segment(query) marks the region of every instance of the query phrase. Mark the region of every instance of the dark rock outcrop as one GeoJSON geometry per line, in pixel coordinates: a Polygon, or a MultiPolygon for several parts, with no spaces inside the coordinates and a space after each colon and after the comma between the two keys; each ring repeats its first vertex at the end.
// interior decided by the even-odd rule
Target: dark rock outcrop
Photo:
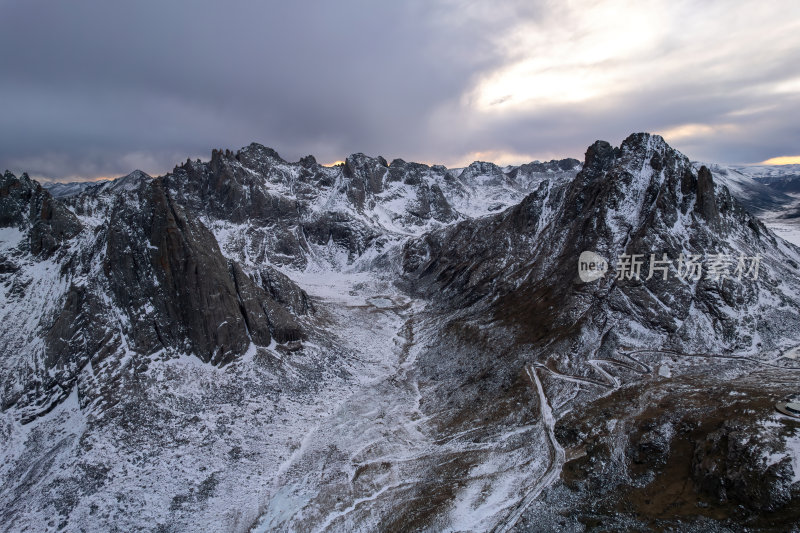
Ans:
{"type": "Polygon", "coordinates": [[[288,308],[296,314],[301,315],[306,315],[314,312],[314,307],[312,302],[305,291],[299,288],[290,278],[273,267],[266,265],[258,269],[257,276],[259,284],[274,300],[288,308]]]}
{"type": "Polygon", "coordinates": [[[719,214],[715,199],[713,178],[711,173],[706,166],[701,166],[697,174],[696,197],[696,208],[699,214],[709,222],[716,222],[719,214]]]}
{"type": "Polygon", "coordinates": [[[252,342],[261,345],[269,344],[273,333],[280,342],[299,339],[302,335],[297,324],[281,305],[243,273],[239,265],[229,262],[223,257],[213,236],[199,221],[186,215],[184,209],[168,193],[163,180],[156,179],[137,190],[134,195],[136,201],[123,197],[118,198],[110,224],[106,257],[104,267],[119,307],[129,313],[131,332],[137,350],[147,354],[164,347],[198,354],[202,360],[218,364],[225,364],[246,351],[252,342]]]}
{"type": "Polygon", "coordinates": [[[60,247],[62,243],[78,234],[82,226],[76,217],[59,201],[53,198],[47,190],[43,189],[39,183],[30,180],[27,174],[17,177],[6,170],[0,181],[0,227],[13,226],[28,233],[28,243],[31,253],[38,256],[49,257],[60,247]]]}
{"type": "Polygon", "coordinates": [[[385,176],[388,171],[388,164],[383,157],[372,158],[360,153],[347,156],[343,169],[345,190],[348,198],[358,211],[363,211],[366,202],[374,195],[382,192],[385,176]]]}
{"type": "Polygon", "coordinates": [[[217,363],[229,362],[236,354],[245,352],[249,343],[245,321],[239,306],[239,299],[225,259],[221,256],[213,236],[197,221],[187,218],[180,207],[166,194],[163,182],[157,180],[135,192],[136,203],[125,197],[118,197],[109,225],[104,269],[119,307],[129,313],[132,338],[137,351],[150,354],[163,346],[195,352],[202,360],[217,363]]]}

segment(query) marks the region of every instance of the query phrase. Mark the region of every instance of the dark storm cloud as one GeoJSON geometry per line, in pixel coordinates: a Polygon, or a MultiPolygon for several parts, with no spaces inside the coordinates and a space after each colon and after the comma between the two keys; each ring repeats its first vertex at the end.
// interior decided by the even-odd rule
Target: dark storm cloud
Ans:
{"type": "MultiPolygon", "coordinates": [[[[797,88],[790,84],[797,42],[762,45],[750,38],[736,45],[737,27],[729,28],[711,3],[704,29],[714,39],[727,34],[727,41],[703,46],[720,53],[705,55],[692,52],[692,26],[657,14],[658,22],[675,28],[636,32],[649,18],[637,18],[636,4],[618,4],[597,12],[579,5],[568,11],[558,3],[513,2],[500,6],[475,2],[208,2],[20,2],[0,1],[0,166],[52,178],[115,176],[139,167],[159,174],[188,157],[207,157],[211,147],[237,148],[255,140],[273,147],[290,160],[311,152],[326,163],[356,151],[435,162],[464,163],[477,154],[516,158],[579,155],[597,137],[617,142],[633,130],[659,131],[691,157],[743,162],[794,154],[800,136],[791,110],[797,109],[797,88]],[[617,34],[630,32],[630,39],[596,57],[617,34]],[[675,76],[689,53],[705,60],[688,64],[681,77],[675,76]],[[644,58],[634,53],[637,47],[647,51],[644,58]],[[621,23],[606,36],[602,30],[621,23]],[[754,59],[742,59],[745,48],[754,59]]],[[[747,21],[764,25],[778,15],[767,14],[747,21]]]]}
{"type": "Polygon", "coordinates": [[[7,164],[20,161],[33,165],[41,158],[42,168],[30,168],[31,172],[54,175],[99,172],[120,173],[130,170],[117,164],[120,158],[138,153],[149,153],[163,165],[170,165],[174,153],[205,154],[212,146],[239,146],[255,140],[271,144],[291,158],[315,150],[321,158],[339,158],[348,150],[374,151],[413,134],[420,127],[415,117],[424,117],[437,103],[456,95],[482,60],[479,55],[435,54],[448,48],[466,50],[467,36],[441,35],[429,24],[430,10],[418,5],[376,7],[369,2],[274,3],[270,4],[191,2],[181,3],[31,2],[3,4],[1,21],[3,126],[0,141],[0,161],[7,164]]]}

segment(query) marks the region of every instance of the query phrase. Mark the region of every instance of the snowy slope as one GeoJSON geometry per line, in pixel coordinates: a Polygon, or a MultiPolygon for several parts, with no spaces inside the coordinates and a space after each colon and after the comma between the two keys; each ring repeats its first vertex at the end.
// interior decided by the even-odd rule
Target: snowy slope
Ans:
{"type": "MultiPolygon", "coordinates": [[[[800,246],[800,165],[740,166],[708,165],[718,182],[728,187],[732,194],[756,214],[779,236],[795,245],[800,246]]],[[[695,167],[699,167],[700,163],[694,163],[695,167]]]]}

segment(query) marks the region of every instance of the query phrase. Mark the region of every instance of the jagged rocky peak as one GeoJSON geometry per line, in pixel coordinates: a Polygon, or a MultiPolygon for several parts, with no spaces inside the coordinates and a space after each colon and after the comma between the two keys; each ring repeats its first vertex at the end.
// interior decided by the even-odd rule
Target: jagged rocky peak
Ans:
{"type": "Polygon", "coordinates": [[[734,200],[725,186],[715,186],[711,172],[703,165],[696,171],[688,158],[668,145],[661,136],[640,133],[629,136],[617,149],[600,140],[589,148],[583,168],[567,193],[574,206],[568,216],[579,215],[581,210],[587,210],[581,215],[594,217],[605,225],[608,232],[645,223],[661,224],[660,228],[673,227],[680,217],[690,216],[684,222],[691,225],[699,217],[708,223],[718,225],[717,230],[725,235],[736,228],[739,221],[758,232],[763,225],[734,200]]]}
{"type": "Polygon", "coordinates": [[[233,222],[259,221],[264,224],[293,216],[296,212],[296,200],[271,191],[271,183],[281,184],[290,183],[292,178],[288,170],[273,158],[260,156],[271,151],[259,145],[251,145],[234,156],[231,152],[214,151],[210,162],[183,165],[164,177],[166,186],[175,196],[178,202],[196,213],[202,213],[233,222]]]}
{"type": "Polygon", "coordinates": [[[646,332],[659,342],[685,348],[751,351],[776,347],[792,331],[800,331],[800,302],[787,300],[777,285],[781,282],[798,285],[798,251],[782,243],[732,197],[725,187],[716,186],[707,170],[695,172],[689,160],[657,136],[634,133],[617,148],[599,140],[588,148],[583,168],[571,182],[545,182],[518,205],[490,219],[464,221],[411,242],[405,247],[404,266],[416,285],[450,294],[454,307],[491,302],[502,321],[524,326],[526,340],[552,339],[554,330],[578,343],[569,349],[591,352],[594,346],[576,339],[602,338],[614,323],[614,335],[636,337],[636,331],[646,332]],[[747,257],[748,268],[758,256],[762,270],[758,279],[677,278],[677,263],[682,255],[702,258],[726,256],[731,276],[740,257],[747,257]],[[577,261],[583,251],[594,251],[610,261],[610,273],[597,281],[585,284],[578,278],[577,261]],[[622,257],[639,254],[641,277],[616,279],[614,270],[622,257]],[[672,266],[666,281],[659,270],[648,280],[651,254],[661,261],[665,253],[672,266]],[[601,316],[606,318],[602,328],[594,320],[601,316]],[[768,305],[770,301],[785,302],[780,306],[768,305]]]}
{"type": "Polygon", "coordinates": [[[667,145],[661,137],[642,133],[630,135],[617,149],[605,141],[597,141],[587,149],[583,167],[567,190],[569,209],[565,214],[569,217],[593,217],[615,228],[619,225],[630,226],[638,221],[639,217],[647,214],[650,204],[660,198],[659,205],[667,210],[674,209],[685,213],[689,205],[689,196],[697,192],[697,178],[687,158],[667,145]],[[685,195],[687,202],[682,201],[685,195]]]}
{"type": "MultiPolygon", "coordinates": [[[[572,160],[562,165],[570,170],[538,172],[527,169],[517,176],[511,168],[507,176],[494,164],[477,164],[465,173],[460,169],[449,171],[444,167],[394,160],[390,166],[383,157],[371,157],[361,153],[351,154],[342,165],[324,168],[308,157],[297,163],[278,162],[270,150],[258,145],[251,145],[234,156],[218,150],[210,163],[195,162],[176,169],[167,179],[168,185],[182,205],[211,217],[219,222],[251,225],[246,231],[248,256],[304,268],[313,252],[309,247],[330,243],[347,251],[347,263],[355,261],[371,247],[380,253],[387,240],[433,228],[460,219],[502,210],[518,202],[544,178],[569,179],[578,171],[572,160]],[[266,231],[265,227],[279,222],[287,231],[277,233],[266,231]]],[[[227,243],[229,233],[219,233],[224,251],[235,246],[227,243]]],[[[245,257],[240,245],[236,244],[236,257],[242,261],[245,257]]]]}
{"type": "Polygon", "coordinates": [[[475,161],[465,168],[462,172],[460,176],[463,179],[472,179],[477,176],[495,177],[501,179],[505,178],[505,174],[500,167],[493,163],[480,161],[475,161]]]}
{"type": "MultiPolygon", "coordinates": [[[[175,349],[185,348],[205,361],[220,363],[229,362],[237,353],[243,353],[249,345],[246,322],[239,304],[237,291],[226,261],[219,252],[215,239],[198,221],[186,216],[165,190],[161,179],[139,189],[140,201],[135,203],[119,198],[110,218],[104,270],[120,308],[130,313],[132,342],[138,352],[148,354],[164,347],[175,349]],[[140,314],[134,310],[152,308],[151,314],[140,314]]],[[[268,327],[261,321],[255,321],[252,329],[258,336],[266,332],[266,339],[269,343],[268,327]]]]}
{"type": "Polygon", "coordinates": [[[619,154],[620,150],[614,147],[607,141],[599,140],[590,145],[585,154],[584,160],[583,169],[589,169],[599,171],[605,170],[616,158],[619,154]]]}
{"type": "Polygon", "coordinates": [[[248,350],[252,342],[259,346],[269,345],[273,337],[279,342],[299,340],[304,336],[301,327],[278,298],[296,306],[306,295],[287,278],[271,284],[248,276],[238,263],[224,257],[213,234],[191,213],[175,200],[164,177],[141,183],[137,193],[138,201],[118,197],[109,221],[104,270],[119,309],[129,313],[131,340],[137,351],[146,354],[165,349],[193,352],[204,361],[219,364],[228,363],[248,350]],[[140,309],[150,310],[143,314],[140,309]]]}
{"type": "Polygon", "coordinates": [[[306,336],[296,316],[314,311],[306,294],[289,279],[265,266],[261,272],[245,272],[239,264],[221,254],[216,238],[201,221],[197,211],[187,209],[167,186],[168,178],[153,179],[140,171],[124,178],[101,185],[69,200],[76,213],[94,220],[85,227],[74,213],[25,175],[18,178],[7,172],[0,181],[0,225],[10,224],[24,234],[14,252],[0,256],[0,286],[7,290],[8,303],[23,311],[14,321],[15,326],[3,336],[4,345],[14,352],[6,375],[17,375],[7,390],[0,390],[3,405],[16,404],[24,421],[40,416],[66,398],[86,364],[128,353],[134,366],[143,365],[153,354],[193,354],[203,361],[223,365],[238,358],[253,348],[301,340],[306,336]],[[57,262],[58,268],[37,265],[45,259],[57,262]],[[41,335],[41,343],[30,343],[31,335],[41,335]],[[67,239],[73,239],[71,246],[62,246],[67,239]]]}
{"type": "Polygon", "coordinates": [[[545,162],[534,161],[520,166],[521,170],[533,172],[549,172],[568,171],[581,168],[582,164],[579,160],[572,158],[566,158],[559,160],[552,160],[545,162]]]}
{"type": "Polygon", "coordinates": [[[263,179],[274,179],[281,176],[292,164],[288,163],[273,149],[257,143],[253,143],[235,152],[229,149],[212,149],[210,158],[207,162],[189,159],[181,165],[174,168],[172,174],[184,173],[191,179],[195,180],[212,176],[216,178],[233,179],[240,182],[248,179],[247,173],[251,181],[255,177],[252,173],[258,174],[263,179]]]}
{"type": "Polygon", "coordinates": [[[396,158],[390,164],[387,180],[391,182],[401,182],[411,185],[417,185],[423,183],[426,177],[432,173],[440,175],[444,175],[447,170],[443,167],[431,167],[425,164],[412,162],[407,162],[402,159],[396,158]]]}
{"type": "Polygon", "coordinates": [[[513,180],[519,182],[526,180],[530,180],[532,177],[545,175],[550,176],[568,175],[574,173],[580,170],[582,164],[579,160],[570,158],[559,160],[552,160],[545,162],[535,161],[517,166],[513,166],[508,169],[506,173],[513,180]]]}
{"type": "Polygon", "coordinates": [[[301,158],[298,162],[299,165],[307,169],[312,169],[318,165],[316,158],[312,155],[308,155],[301,158]]]}
{"type": "Polygon", "coordinates": [[[236,159],[248,168],[263,172],[275,165],[282,165],[287,163],[275,150],[257,143],[252,143],[234,154],[229,152],[227,157],[236,159]]]}
{"type": "Polygon", "coordinates": [[[697,175],[696,190],[697,196],[696,211],[708,221],[714,221],[718,219],[719,215],[719,210],[715,199],[713,178],[711,173],[707,167],[701,165],[697,175]]]}
{"type": "Polygon", "coordinates": [[[692,251],[705,254],[721,252],[728,247],[775,246],[774,236],[767,236],[763,224],[745,210],[730,194],[725,186],[715,186],[711,173],[703,166],[696,172],[687,157],[668,145],[660,136],[642,133],[629,136],[618,149],[598,141],[588,149],[583,169],[566,191],[565,208],[555,226],[571,228],[566,242],[573,244],[571,253],[578,249],[593,249],[613,257],[628,251],[632,253],[677,253],[692,251]],[[764,243],[758,240],[763,233],[767,239],[764,243]],[[633,251],[639,246],[644,252],[633,251]]]}
{"type": "Polygon", "coordinates": [[[82,227],[76,216],[37,182],[30,179],[26,172],[20,178],[8,171],[5,172],[0,180],[0,227],[13,227],[27,233],[27,246],[31,253],[45,257],[52,255],[64,241],[72,238],[79,233],[82,227]]]}
{"type": "Polygon", "coordinates": [[[144,182],[149,182],[153,178],[145,172],[137,169],[125,176],[117,179],[110,183],[110,187],[115,191],[131,191],[136,189],[144,182]]]}
{"type": "Polygon", "coordinates": [[[386,168],[390,165],[383,156],[377,156],[375,157],[366,155],[360,152],[359,153],[355,153],[348,156],[345,161],[345,167],[346,169],[349,165],[350,171],[356,171],[362,169],[371,169],[386,168]]]}
{"type": "Polygon", "coordinates": [[[357,209],[363,209],[366,196],[381,193],[384,189],[384,181],[387,174],[389,165],[382,156],[370,157],[362,153],[356,153],[347,157],[342,170],[345,177],[350,180],[348,184],[348,198],[356,205],[357,209]]]}

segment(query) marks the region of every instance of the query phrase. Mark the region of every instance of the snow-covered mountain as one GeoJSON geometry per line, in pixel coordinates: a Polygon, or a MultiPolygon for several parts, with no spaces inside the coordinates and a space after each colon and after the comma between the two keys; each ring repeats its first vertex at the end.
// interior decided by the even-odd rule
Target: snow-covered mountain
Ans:
{"type": "Polygon", "coordinates": [[[756,180],[789,192],[800,192],[800,164],[788,164],[784,165],[763,165],[741,166],[734,167],[740,172],[751,177],[756,180]]]}
{"type": "Polygon", "coordinates": [[[88,181],[78,181],[74,182],[45,182],[41,184],[54,198],[63,198],[78,195],[86,189],[94,184],[94,182],[88,181]]]}
{"type": "MultiPolygon", "coordinates": [[[[715,177],[717,181],[726,186],[732,194],[742,201],[752,212],[760,214],[766,212],[780,210],[790,203],[793,199],[782,191],[756,179],[760,174],[754,174],[754,167],[731,167],[715,164],[706,165],[715,177]]],[[[694,163],[695,168],[699,168],[703,163],[694,163]]]]}
{"type": "MultiPolygon", "coordinates": [[[[717,181],[726,186],[735,197],[739,200],[752,212],[756,214],[774,231],[783,238],[800,247],[800,165],[787,165],[727,166],[714,164],[708,165],[717,181]]],[[[697,169],[702,163],[694,163],[697,169]]]]}
{"type": "Polygon", "coordinates": [[[599,140],[588,149],[584,162],[565,160],[502,168],[482,161],[458,170],[354,154],[340,166],[322,167],[310,155],[293,164],[257,143],[236,152],[214,150],[209,162],[189,161],[159,178],[139,172],[56,199],[30,178],[5,174],[0,182],[1,388],[0,522],[5,530],[177,531],[580,530],[602,522],[612,529],[680,527],[687,515],[700,525],[761,527],[765,509],[775,524],[796,528],[800,494],[800,424],[779,418],[772,408],[800,377],[794,354],[800,343],[800,250],[779,238],[736,198],[761,189],[735,174],[692,163],[657,136],[634,134],[617,149],[599,140]],[[681,491],[695,491],[704,505],[672,514],[654,490],[683,471],[681,491]],[[728,276],[675,276],[681,258],[720,262],[725,256],[728,276]],[[578,279],[578,259],[585,250],[608,259],[612,271],[587,284],[578,279]],[[622,260],[641,255],[642,277],[613,275],[622,260]]]}

